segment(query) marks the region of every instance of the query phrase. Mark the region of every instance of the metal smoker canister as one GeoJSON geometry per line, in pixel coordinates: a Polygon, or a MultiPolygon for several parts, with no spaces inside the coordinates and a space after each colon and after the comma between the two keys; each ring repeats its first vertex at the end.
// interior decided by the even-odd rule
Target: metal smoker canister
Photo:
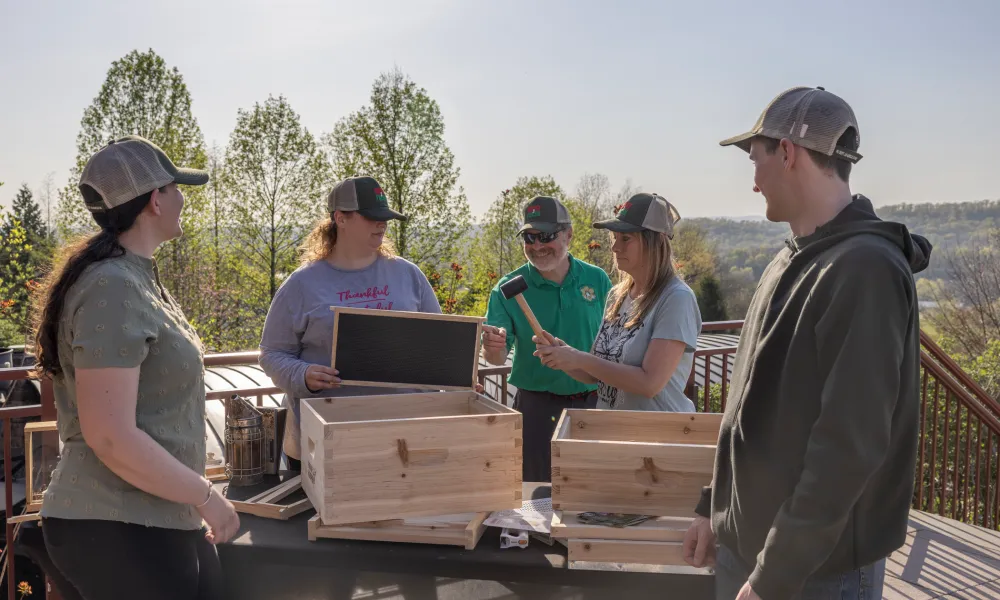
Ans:
{"type": "Polygon", "coordinates": [[[253,485],[262,481],[264,472],[264,455],[265,443],[261,414],[249,402],[237,395],[233,395],[226,403],[226,427],[225,432],[226,472],[230,485],[245,486],[253,485]]]}

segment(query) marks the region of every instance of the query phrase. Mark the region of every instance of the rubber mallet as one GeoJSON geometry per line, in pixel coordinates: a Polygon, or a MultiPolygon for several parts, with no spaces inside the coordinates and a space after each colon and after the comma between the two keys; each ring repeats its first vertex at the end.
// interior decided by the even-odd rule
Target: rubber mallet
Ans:
{"type": "Polygon", "coordinates": [[[500,291],[506,300],[515,299],[520,306],[522,311],[528,320],[535,335],[541,340],[545,340],[544,331],[535,317],[522,294],[528,287],[527,283],[523,277],[519,275],[512,278],[500,286],[500,291]]]}

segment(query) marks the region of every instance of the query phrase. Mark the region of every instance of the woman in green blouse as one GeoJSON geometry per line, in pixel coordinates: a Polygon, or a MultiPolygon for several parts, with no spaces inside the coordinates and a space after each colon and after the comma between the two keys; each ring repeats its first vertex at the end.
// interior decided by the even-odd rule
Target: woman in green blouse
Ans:
{"type": "Polygon", "coordinates": [[[102,231],[65,251],[65,258],[52,272],[44,290],[36,342],[38,375],[52,378],[63,450],[40,510],[46,548],[54,564],[84,598],[203,599],[223,597],[221,567],[213,544],[229,540],[240,527],[235,509],[203,476],[205,464],[205,396],[202,343],[175,301],[161,285],[153,255],[159,244],[182,235],[179,218],[185,200],[177,184],[202,185],[208,181],[207,172],[176,168],[161,150],[143,138],[131,136],[114,141],[96,153],[85,166],[79,187],[87,207],[102,231]]]}

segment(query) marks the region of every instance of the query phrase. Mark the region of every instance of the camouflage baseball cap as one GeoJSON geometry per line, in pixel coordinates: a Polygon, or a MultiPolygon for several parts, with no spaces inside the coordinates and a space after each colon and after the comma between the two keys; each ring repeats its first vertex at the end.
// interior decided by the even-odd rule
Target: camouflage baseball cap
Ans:
{"type": "Polygon", "coordinates": [[[558,200],[552,197],[544,196],[537,196],[526,204],[523,210],[524,223],[517,233],[519,234],[532,229],[545,233],[554,233],[570,226],[572,221],[566,207],[558,200]]]}
{"type": "Polygon", "coordinates": [[[787,138],[795,144],[826,155],[857,163],[863,156],[857,152],[860,142],[860,131],[853,109],[843,99],[821,87],[793,87],[777,95],[762,112],[753,128],[747,132],[722,141],[720,145],[725,146],[734,145],[749,153],[751,138],[759,136],[777,139],[787,138]],[[840,138],[851,129],[854,133],[853,148],[837,144],[840,138]]]}
{"type": "Polygon", "coordinates": [[[372,177],[361,176],[348,178],[336,184],[328,196],[328,211],[332,214],[335,210],[346,211],[356,211],[363,216],[374,221],[387,221],[393,219],[406,220],[407,217],[389,208],[387,198],[379,183],[372,177]]]}
{"type": "Polygon", "coordinates": [[[676,209],[665,199],[657,194],[640,193],[633,196],[618,209],[614,218],[593,223],[593,228],[606,229],[621,233],[637,232],[645,229],[666,234],[672,239],[676,223],[680,220],[680,216],[676,209]]]}
{"type": "Polygon", "coordinates": [[[205,185],[210,179],[207,171],[176,167],[160,148],[145,138],[135,135],[130,135],[112,141],[93,155],[84,167],[78,187],[87,201],[87,208],[93,212],[103,212],[126,203],[142,195],[172,183],[188,185],[205,185]],[[95,198],[86,188],[88,185],[100,198],[95,198]]]}

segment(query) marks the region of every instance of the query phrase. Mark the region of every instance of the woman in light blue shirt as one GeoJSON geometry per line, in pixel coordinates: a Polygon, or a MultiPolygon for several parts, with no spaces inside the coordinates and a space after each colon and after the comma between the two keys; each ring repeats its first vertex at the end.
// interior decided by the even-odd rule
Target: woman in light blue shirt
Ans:
{"type": "Polygon", "coordinates": [[[702,322],[695,294],[675,273],[670,242],[679,214],[666,200],[655,194],[639,193],[624,204],[614,218],[593,224],[595,228],[609,229],[613,234],[615,266],[621,275],[620,282],[609,292],[605,317],[590,353],[574,350],[546,332],[546,340],[536,339],[536,354],[546,366],[564,371],[578,380],[599,383],[597,408],[610,409],[694,412],[694,403],[683,394],[693,366],[693,358],[702,322]]]}

